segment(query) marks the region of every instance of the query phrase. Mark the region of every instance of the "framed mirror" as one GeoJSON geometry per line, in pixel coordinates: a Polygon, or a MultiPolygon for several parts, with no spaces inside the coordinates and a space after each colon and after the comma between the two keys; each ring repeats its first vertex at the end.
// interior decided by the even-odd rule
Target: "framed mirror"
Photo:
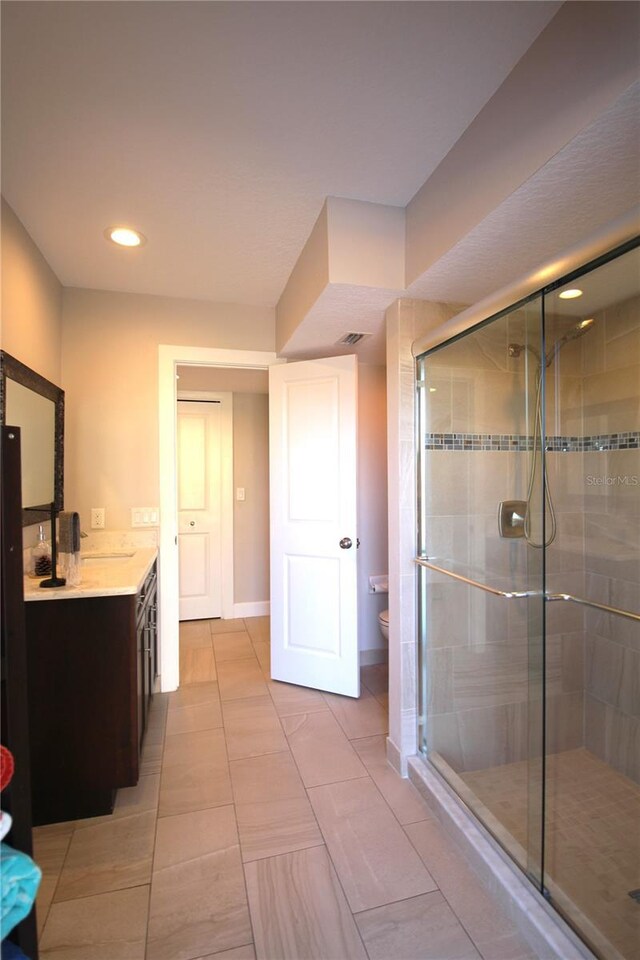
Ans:
{"type": "Polygon", "coordinates": [[[21,428],[21,445],[23,526],[50,520],[50,505],[53,501],[57,511],[63,510],[64,424],[64,391],[4,351],[0,351],[0,424],[21,428]]]}

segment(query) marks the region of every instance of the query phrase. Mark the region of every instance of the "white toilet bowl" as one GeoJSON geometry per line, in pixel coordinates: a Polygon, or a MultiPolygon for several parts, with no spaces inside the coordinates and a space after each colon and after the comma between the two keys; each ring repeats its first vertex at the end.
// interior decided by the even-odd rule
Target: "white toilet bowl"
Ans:
{"type": "Polygon", "coordinates": [[[379,614],[378,618],[379,628],[382,636],[388,641],[389,635],[389,610],[384,610],[379,614]]]}

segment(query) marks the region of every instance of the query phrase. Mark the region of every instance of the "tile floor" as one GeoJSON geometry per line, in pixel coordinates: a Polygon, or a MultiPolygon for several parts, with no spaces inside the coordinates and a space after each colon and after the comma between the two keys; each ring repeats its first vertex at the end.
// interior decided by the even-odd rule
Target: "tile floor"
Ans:
{"type": "Polygon", "coordinates": [[[269,618],[192,622],[181,625],[182,688],[174,694],[155,696],[143,756],[143,772],[137,787],[120,791],[112,816],[36,828],[35,855],[45,874],[38,901],[42,960],[298,960],[367,960],[534,960],[530,950],[479,882],[413,786],[396,775],[384,759],[387,723],[386,672],[382,665],[362,668],[363,695],[356,701],[269,680],[269,618]]]}
{"type": "MultiPolygon", "coordinates": [[[[640,787],[586,750],[581,748],[549,755],[546,764],[547,789],[546,796],[545,862],[551,894],[579,928],[582,912],[606,938],[600,949],[605,955],[640,960],[640,906],[628,894],[640,886],[640,787]]],[[[528,812],[532,790],[537,789],[526,761],[461,774],[462,778],[522,847],[526,847],[528,836],[528,812]]]]}

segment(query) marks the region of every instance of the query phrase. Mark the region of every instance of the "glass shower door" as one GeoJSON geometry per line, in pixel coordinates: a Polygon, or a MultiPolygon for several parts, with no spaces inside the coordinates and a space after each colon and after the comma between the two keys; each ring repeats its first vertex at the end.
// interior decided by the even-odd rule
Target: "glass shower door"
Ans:
{"type": "Polygon", "coordinates": [[[636,240],[418,359],[418,511],[420,747],[428,759],[559,912],[602,960],[640,960],[640,241],[636,240]]]}
{"type": "Polygon", "coordinates": [[[546,615],[546,682],[545,882],[553,903],[601,957],[638,960],[640,954],[640,251],[637,247],[544,293],[547,336],[547,460],[556,534],[546,551],[547,594],[570,596],[602,606],[590,606],[570,600],[548,600],[546,615]],[[568,287],[581,291],[580,297],[562,298],[568,287]]]}
{"type": "Polygon", "coordinates": [[[545,517],[543,512],[544,400],[542,303],[539,297],[418,359],[419,421],[419,543],[420,689],[420,746],[435,767],[539,887],[542,883],[543,768],[544,630],[543,594],[545,517]],[[528,542],[524,535],[524,515],[528,515],[528,542]]]}

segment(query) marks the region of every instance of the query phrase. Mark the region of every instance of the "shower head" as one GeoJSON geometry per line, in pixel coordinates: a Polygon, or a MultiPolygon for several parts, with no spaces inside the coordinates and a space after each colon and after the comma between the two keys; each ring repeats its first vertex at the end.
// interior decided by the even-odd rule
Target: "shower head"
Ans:
{"type": "MultiPolygon", "coordinates": [[[[545,366],[548,367],[565,344],[584,335],[591,327],[595,322],[594,318],[590,318],[579,321],[575,324],[561,337],[557,339],[545,357],[545,366]]],[[[529,344],[522,344],[513,342],[508,344],[507,351],[509,358],[519,358],[523,351],[530,351],[536,358],[541,367],[541,360],[540,355],[536,349],[529,344]]]]}
{"type": "Polygon", "coordinates": [[[546,356],[545,361],[547,368],[565,344],[580,337],[589,331],[595,321],[594,317],[580,321],[575,324],[561,337],[555,342],[546,356]]]}

